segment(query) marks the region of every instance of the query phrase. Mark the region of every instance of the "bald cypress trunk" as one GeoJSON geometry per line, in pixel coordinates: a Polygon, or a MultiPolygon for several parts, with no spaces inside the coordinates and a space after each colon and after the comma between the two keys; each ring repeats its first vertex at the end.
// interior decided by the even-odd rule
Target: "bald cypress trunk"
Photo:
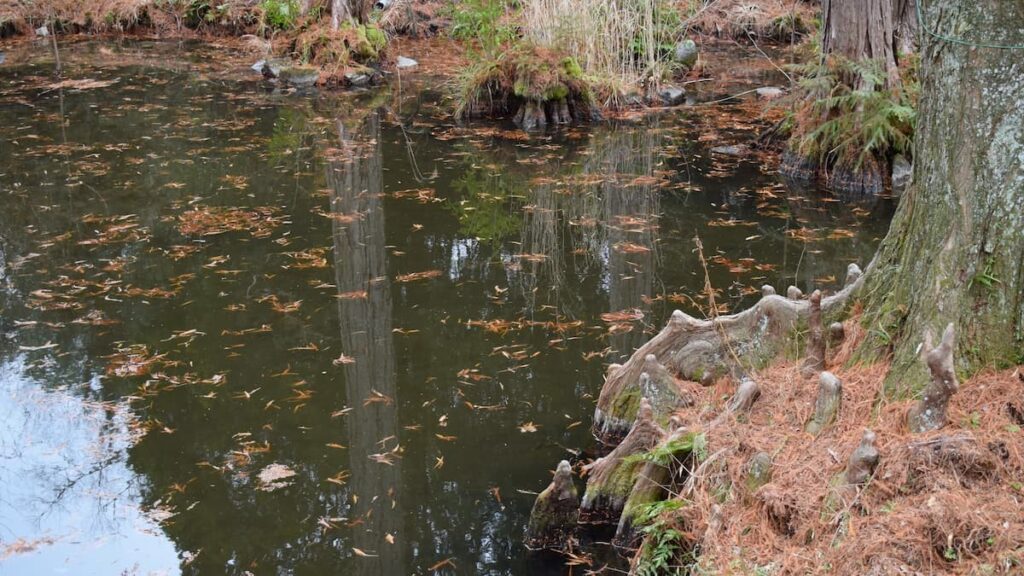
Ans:
{"type": "MultiPolygon", "coordinates": [[[[914,182],[904,197],[865,284],[865,321],[872,334],[862,351],[874,352],[881,348],[892,352],[894,362],[887,389],[890,396],[916,392],[928,377],[916,353],[926,330],[939,335],[947,323],[953,322],[958,336],[955,355],[960,373],[970,373],[985,367],[1009,365],[1024,360],[1024,191],[1024,50],[969,46],[925,34],[922,55],[922,93],[915,146],[914,182]]],[[[922,4],[925,27],[939,34],[972,43],[1024,45],[1024,3],[993,0],[957,0],[922,4]]]]}
{"type": "Polygon", "coordinates": [[[878,60],[884,64],[888,88],[900,84],[898,65],[900,57],[911,50],[914,22],[913,0],[823,0],[823,20],[822,56],[838,55],[850,60],[878,60]]]}
{"type": "Polygon", "coordinates": [[[366,21],[370,8],[370,3],[366,0],[331,0],[330,4],[331,8],[331,25],[333,30],[338,30],[341,24],[345,22],[357,22],[362,23],[366,21]]]}

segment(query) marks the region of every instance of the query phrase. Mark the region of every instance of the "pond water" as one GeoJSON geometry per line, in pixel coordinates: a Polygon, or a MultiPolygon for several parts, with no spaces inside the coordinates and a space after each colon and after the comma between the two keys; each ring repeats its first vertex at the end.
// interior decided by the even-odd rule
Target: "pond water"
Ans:
{"type": "MultiPolygon", "coordinates": [[[[446,119],[448,104],[431,78],[404,79],[402,88],[359,94],[293,94],[277,91],[213,48],[174,44],[76,44],[64,48],[65,75],[59,84],[45,52],[0,66],[0,343],[0,574],[565,574],[563,557],[525,552],[520,540],[534,498],[559,460],[592,457],[591,418],[605,365],[626,357],[677,309],[706,315],[705,270],[693,238],[699,236],[717,307],[734,311],[749,305],[761,284],[836,289],[850,262],[866,263],[889,222],[891,202],[788,189],[759,155],[720,156],[709,148],[751,136],[759,106],[747,100],[687,108],[528,138],[506,125],[455,126],[446,119]]],[[[609,556],[593,545],[595,569],[609,556]]]]}

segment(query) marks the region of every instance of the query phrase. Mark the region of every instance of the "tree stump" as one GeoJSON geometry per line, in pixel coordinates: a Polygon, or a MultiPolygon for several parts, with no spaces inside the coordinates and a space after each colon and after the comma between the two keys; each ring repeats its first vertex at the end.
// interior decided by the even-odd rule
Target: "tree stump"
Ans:
{"type": "Polygon", "coordinates": [[[836,421],[841,406],[842,396],[842,382],[830,372],[821,372],[819,386],[815,404],[814,412],[805,427],[805,431],[816,436],[824,429],[836,421]]]}
{"type": "Polygon", "coordinates": [[[573,482],[571,466],[567,460],[562,460],[557,467],[551,484],[539,494],[533,506],[524,539],[526,547],[531,550],[548,549],[560,550],[564,548],[571,538],[577,524],[579,512],[579,500],[577,490],[573,482]]]}
{"type": "Polygon", "coordinates": [[[931,374],[931,380],[924,390],[920,401],[908,411],[908,426],[913,433],[920,433],[938,429],[946,425],[949,400],[959,387],[958,381],[954,371],[953,356],[955,337],[954,325],[950,322],[945,329],[942,340],[938,347],[933,347],[931,331],[926,331],[922,353],[922,357],[931,374]]]}

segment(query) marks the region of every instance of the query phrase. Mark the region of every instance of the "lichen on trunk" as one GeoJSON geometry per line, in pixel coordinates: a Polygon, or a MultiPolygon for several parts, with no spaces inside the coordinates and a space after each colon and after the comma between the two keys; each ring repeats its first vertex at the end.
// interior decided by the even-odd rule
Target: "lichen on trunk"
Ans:
{"type": "MultiPolygon", "coordinates": [[[[902,397],[920,390],[929,378],[916,356],[921,337],[928,329],[936,333],[950,321],[959,335],[956,356],[958,370],[968,375],[984,367],[1001,367],[1024,361],[1024,223],[1019,211],[1024,202],[1024,63],[1006,50],[982,48],[935,40],[921,50],[922,92],[915,145],[913,183],[904,195],[865,287],[863,323],[870,333],[858,356],[862,359],[891,355],[892,367],[886,388],[888,397],[902,397]]],[[[1024,7],[1019,3],[986,0],[979,2],[930,2],[921,7],[923,20],[947,35],[960,36],[966,43],[1024,44],[1024,7]]]]}

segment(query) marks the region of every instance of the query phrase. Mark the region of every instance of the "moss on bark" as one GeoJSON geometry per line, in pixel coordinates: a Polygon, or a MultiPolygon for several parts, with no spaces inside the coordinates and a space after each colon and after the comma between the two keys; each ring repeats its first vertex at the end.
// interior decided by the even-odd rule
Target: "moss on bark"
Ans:
{"type": "MultiPolygon", "coordinates": [[[[1024,222],[1019,211],[1024,202],[1024,76],[1019,59],[1008,58],[1007,51],[932,41],[922,51],[922,95],[917,127],[913,184],[905,193],[865,285],[863,322],[870,335],[858,352],[859,360],[891,355],[892,369],[885,388],[888,397],[904,397],[918,392],[929,380],[927,373],[916,352],[926,331],[938,333],[951,321],[958,335],[956,355],[958,371],[967,376],[985,367],[1002,367],[1024,360],[1024,222]]],[[[941,22],[945,30],[963,30],[971,41],[1008,44],[1024,43],[1024,8],[1018,4],[987,0],[980,2],[932,2],[922,8],[926,22],[941,22]]]]}

